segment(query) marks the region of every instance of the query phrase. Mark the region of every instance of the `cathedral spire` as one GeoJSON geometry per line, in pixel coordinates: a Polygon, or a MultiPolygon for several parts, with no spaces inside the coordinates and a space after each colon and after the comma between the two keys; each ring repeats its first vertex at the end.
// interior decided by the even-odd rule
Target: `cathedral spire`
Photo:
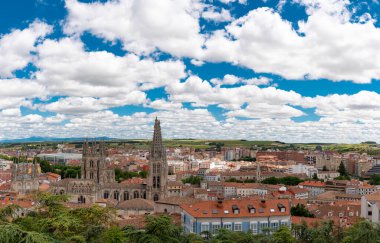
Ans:
{"type": "Polygon", "coordinates": [[[162,139],[160,123],[160,120],[156,119],[158,118],[156,117],[155,121],[153,138],[151,150],[151,156],[154,158],[161,158],[163,155],[164,157],[165,150],[163,146],[162,139]]]}

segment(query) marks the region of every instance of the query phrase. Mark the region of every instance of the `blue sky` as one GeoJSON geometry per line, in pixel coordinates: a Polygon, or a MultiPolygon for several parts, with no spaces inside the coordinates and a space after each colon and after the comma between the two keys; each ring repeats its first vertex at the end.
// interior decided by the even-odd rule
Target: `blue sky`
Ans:
{"type": "Polygon", "coordinates": [[[36,136],[61,137],[79,137],[106,136],[122,138],[150,138],[154,116],[161,118],[165,137],[176,138],[277,140],[288,142],[334,142],[357,143],[369,140],[380,141],[380,46],[379,5],[378,1],[320,0],[178,0],[121,0],[117,1],[41,0],[29,1],[15,0],[2,2],[0,12],[0,139],[36,136]]]}

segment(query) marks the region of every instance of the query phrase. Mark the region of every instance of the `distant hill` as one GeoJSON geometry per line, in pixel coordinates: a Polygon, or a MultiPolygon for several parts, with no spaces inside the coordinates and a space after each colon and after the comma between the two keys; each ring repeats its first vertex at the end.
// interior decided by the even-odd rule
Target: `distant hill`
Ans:
{"type": "MultiPolygon", "coordinates": [[[[28,137],[30,138],[12,139],[0,140],[0,143],[26,143],[45,142],[75,142],[82,141],[86,139],[93,139],[91,138],[66,138],[46,137],[28,137]]],[[[104,137],[98,137],[95,139],[100,140],[104,140],[108,141],[110,140],[114,140],[114,138],[104,137]]]]}

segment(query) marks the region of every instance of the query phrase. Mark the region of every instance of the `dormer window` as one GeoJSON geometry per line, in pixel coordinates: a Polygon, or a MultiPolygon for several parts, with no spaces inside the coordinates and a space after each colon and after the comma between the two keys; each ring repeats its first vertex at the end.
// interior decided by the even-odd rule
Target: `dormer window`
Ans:
{"type": "Polygon", "coordinates": [[[249,203],[248,208],[249,213],[255,213],[256,211],[257,210],[253,207],[254,206],[250,204],[249,203]]]}
{"type": "Polygon", "coordinates": [[[284,205],[280,203],[277,205],[280,212],[286,212],[286,209],[284,205]]]}
{"type": "Polygon", "coordinates": [[[237,205],[232,205],[232,210],[233,214],[239,214],[240,212],[240,210],[237,205]]]}

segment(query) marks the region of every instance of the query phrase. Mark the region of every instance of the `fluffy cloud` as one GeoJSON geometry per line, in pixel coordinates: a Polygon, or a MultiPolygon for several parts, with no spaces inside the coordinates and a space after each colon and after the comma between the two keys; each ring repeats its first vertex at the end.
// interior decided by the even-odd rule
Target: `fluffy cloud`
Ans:
{"type": "Polygon", "coordinates": [[[186,75],[184,71],[185,67],[181,61],[162,61],[156,62],[149,58],[142,59],[132,53],[121,57],[105,51],[89,52],[85,52],[82,41],[67,38],[58,41],[48,40],[38,47],[39,58],[36,62],[37,67],[41,70],[36,73],[36,79],[41,83],[45,85],[49,91],[53,94],[72,96],[81,96],[104,97],[124,96],[135,90],[146,90],[163,86],[168,83],[176,81],[186,75]]]}
{"type": "Polygon", "coordinates": [[[321,4],[329,1],[301,1],[304,2],[318,2],[317,6],[311,5],[307,21],[298,23],[299,30],[294,30],[292,24],[282,18],[280,14],[269,8],[259,8],[251,11],[246,15],[234,21],[223,30],[215,31],[205,44],[207,48],[204,59],[215,62],[226,61],[250,68],[257,72],[278,74],[288,79],[311,79],[326,78],[334,81],[349,80],[359,83],[369,83],[373,79],[380,79],[380,29],[376,28],[372,20],[364,23],[354,23],[347,17],[347,13],[341,5],[335,8],[330,4],[321,4]]]}
{"type": "Polygon", "coordinates": [[[231,74],[227,74],[221,79],[214,78],[210,80],[211,83],[215,85],[233,85],[241,83],[252,85],[268,85],[271,81],[271,79],[264,77],[254,78],[248,79],[244,79],[231,74]]]}
{"type": "MultiPolygon", "coordinates": [[[[275,87],[260,88],[254,85],[245,85],[237,87],[227,88],[223,88],[218,85],[214,87],[207,81],[205,81],[196,76],[191,76],[185,82],[179,83],[173,83],[166,87],[170,100],[178,102],[191,102],[195,106],[217,105],[222,108],[232,110],[239,110],[243,105],[248,104],[254,106],[267,104],[272,106],[272,110],[277,108],[282,109],[282,105],[291,104],[297,105],[301,103],[302,97],[301,95],[293,91],[286,91],[274,88],[275,87]]],[[[287,115],[290,117],[295,113],[287,115]]]]}
{"type": "Polygon", "coordinates": [[[380,120],[380,94],[375,92],[365,91],[359,91],[361,92],[351,95],[347,95],[345,94],[341,95],[337,94],[326,96],[319,96],[312,98],[305,96],[303,106],[307,108],[316,108],[315,113],[323,118],[324,121],[328,121],[333,123],[340,122],[369,122],[373,120],[380,120]]]}
{"type": "Polygon", "coordinates": [[[212,7],[208,8],[203,13],[202,11],[202,16],[204,19],[216,22],[228,22],[232,20],[233,19],[229,11],[223,8],[219,11],[212,7]]]}
{"type": "Polygon", "coordinates": [[[168,52],[176,56],[193,56],[201,52],[201,47],[203,43],[203,38],[199,35],[200,27],[198,22],[200,9],[204,6],[195,0],[184,0],[180,1],[170,0],[129,0],[111,1],[104,3],[82,3],[75,0],[66,0],[66,4],[69,14],[65,27],[66,33],[72,34],[76,34],[88,31],[99,37],[104,38],[110,41],[122,40],[124,47],[128,50],[138,54],[148,54],[156,50],[157,48],[164,52],[168,52]]]}
{"type": "Polygon", "coordinates": [[[137,105],[147,103],[146,94],[142,92],[138,91],[133,91],[127,95],[126,93],[124,98],[105,97],[101,98],[85,97],[72,97],[62,98],[55,102],[50,103],[42,105],[38,105],[39,109],[43,111],[48,111],[63,114],[82,114],[94,112],[104,110],[113,107],[128,105],[137,105]]]}
{"type": "Polygon", "coordinates": [[[182,108],[182,103],[176,103],[167,101],[163,99],[158,99],[149,103],[147,106],[148,107],[159,110],[177,110],[182,108]]]}
{"type": "Polygon", "coordinates": [[[0,78],[13,77],[13,72],[17,70],[23,69],[29,63],[32,61],[32,56],[31,52],[35,50],[35,44],[49,33],[51,32],[52,28],[48,25],[39,21],[35,21],[27,28],[22,30],[16,29],[10,33],[2,36],[0,36],[0,78]]]}

